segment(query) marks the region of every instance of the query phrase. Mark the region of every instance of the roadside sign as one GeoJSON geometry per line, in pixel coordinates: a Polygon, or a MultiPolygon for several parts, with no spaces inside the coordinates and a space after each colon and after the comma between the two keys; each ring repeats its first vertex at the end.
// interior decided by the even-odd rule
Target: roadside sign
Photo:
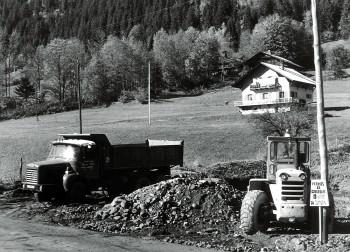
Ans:
{"type": "Polygon", "coordinates": [[[311,180],[310,199],[310,206],[329,206],[329,201],[328,194],[327,185],[325,180],[311,180]]]}

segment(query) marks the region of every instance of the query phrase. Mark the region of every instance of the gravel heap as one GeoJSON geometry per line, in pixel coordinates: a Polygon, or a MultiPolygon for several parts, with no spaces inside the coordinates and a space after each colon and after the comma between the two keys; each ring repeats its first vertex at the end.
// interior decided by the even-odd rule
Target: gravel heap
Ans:
{"type": "Polygon", "coordinates": [[[206,176],[213,177],[223,179],[231,183],[231,184],[235,184],[235,187],[245,191],[248,184],[250,178],[264,178],[266,171],[266,162],[262,160],[245,160],[241,161],[235,161],[218,163],[208,167],[203,168],[203,172],[208,175],[206,176]]]}
{"type": "Polygon", "coordinates": [[[161,232],[178,232],[187,234],[193,232],[198,233],[202,232],[207,233],[225,233],[232,232],[238,226],[240,205],[243,196],[241,192],[220,179],[216,179],[195,177],[182,174],[178,177],[139,189],[128,195],[117,196],[111,203],[104,206],[101,210],[96,213],[95,218],[101,222],[90,228],[101,231],[117,232],[134,232],[140,230],[164,230],[161,232]]]}

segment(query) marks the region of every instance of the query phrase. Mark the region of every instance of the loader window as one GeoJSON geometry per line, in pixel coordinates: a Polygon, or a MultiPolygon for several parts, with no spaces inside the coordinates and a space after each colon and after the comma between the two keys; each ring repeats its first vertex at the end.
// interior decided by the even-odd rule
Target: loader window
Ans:
{"type": "Polygon", "coordinates": [[[301,142],[297,143],[299,144],[299,158],[301,163],[307,163],[309,160],[309,143],[307,142],[301,142]]]}
{"type": "Polygon", "coordinates": [[[277,145],[277,161],[282,162],[289,162],[287,163],[293,162],[294,158],[295,143],[293,142],[278,142],[277,145]]]}

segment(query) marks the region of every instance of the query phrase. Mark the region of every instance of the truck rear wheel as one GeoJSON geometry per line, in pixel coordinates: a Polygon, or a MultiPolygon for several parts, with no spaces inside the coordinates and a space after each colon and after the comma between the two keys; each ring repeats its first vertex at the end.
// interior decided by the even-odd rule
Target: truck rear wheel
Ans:
{"type": "Polygon", "coordinates": [[[87,192],[87,190],[86,185],[82,182],[78,181],[73,183],[69,191],[68,192],[68,197],[71,202],[80,202],[84,200],[87,192]]]}
{"type": "Polygon", "coordinates": [[[41,192],[36,192],[35,191],[34,196],[36,200],[36,201],[41,202],[49,201],[50,199],[49,195],[47,193],[41,192]]]}
{"type": "Polygon", "coordinates": [[[147,177],[141,177],[136,180],[135,188],[136,186],[135,190],[139,188],[141,188],[147,186],[151,184],[151,180],[147,177]]]}
{"type": "Polygon", "coordinates": [[[269,219],[269,205],[268,207],[269,200],[266,193],[264,191],[256,190],[251,190],[253,191],[248,191],[243,200],[241,208],[240,219],[240,228],[247,234],[253,234],[258,231],[262,231],[262,232],[266,231],[268,225],[269,219]]]}

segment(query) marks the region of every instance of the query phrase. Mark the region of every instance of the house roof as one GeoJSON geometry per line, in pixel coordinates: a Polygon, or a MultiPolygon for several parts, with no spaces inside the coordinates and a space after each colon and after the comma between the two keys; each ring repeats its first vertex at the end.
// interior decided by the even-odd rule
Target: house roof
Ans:
{"type": "Polygon", "coordinates": [[[261,68],[267,68],[292,81],[303,83],[308,85],[315,86],[315,81],[314,81],[306,76],[291,68],[284,67],[283,69],[279,66],[263,62],[260,62],[259,64],[250,70],[231,86],[238,88],[242,88],[245,80],[252,77],[254,73],[258,72],[260,70],[261,72],[261,68]]]}
{"type": "Polygon", "coordinates": [[[302,74],[295,70],[291,68],[284,67],[283,69],[280,67],[272,64],[261,62],[261,64],[276,72],[290,80],[304,83],[309,84],[315,86],[315,81],[302,74]]]}
{"type": "Polygon", "coordinates": [[[279,56],[271,54],[272,53],[266,52],[259,52],[253,56],[247,60],[246,60],[244,64],[250,66],[250,67],[254,67],[262,61],[266,60],[273,59],[280,61],[288,65],[291,65],[298,68],[302,69],[303,67],[291,61],[279,56]]]}

